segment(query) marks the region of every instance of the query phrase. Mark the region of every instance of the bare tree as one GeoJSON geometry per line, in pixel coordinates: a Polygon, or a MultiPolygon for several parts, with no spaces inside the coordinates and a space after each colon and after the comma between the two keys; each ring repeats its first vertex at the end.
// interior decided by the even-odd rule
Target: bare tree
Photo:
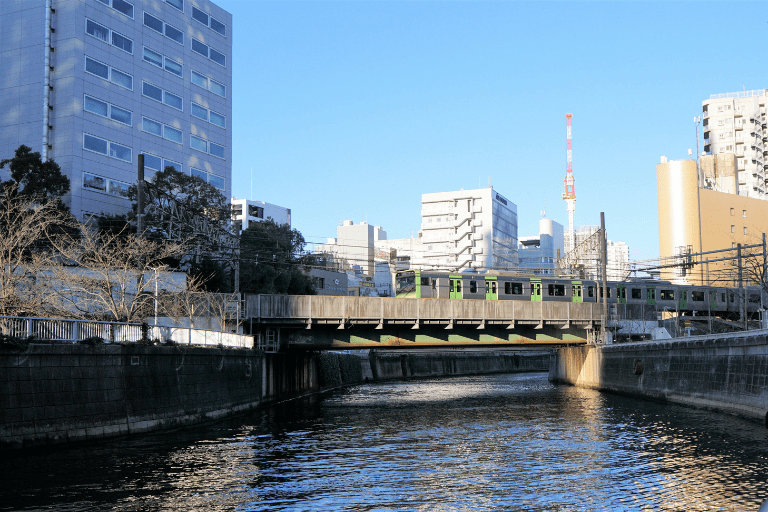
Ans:
{"type": "Polygon", "coordinates": [[[44,316],[56,309],[49,296],[42,288],[38,278],[45,270],[57,265],[57,261],[48,240],[64,226],[70,223],[70,217],[66,211],[61,208],[58,200],[43,200],[39,196],[18,193],[18,184],[4,183],[0,188],[0,268],[0,316],[44,316]]]}
{"type": "Polygon", "coordinates": [[[151,240],[126,232],[113,233],[97,231],[83,226],[77,235],[58,237],[54,243],[56,249],[69,265],[53,267],[54,279],[48,280],[51,295],[62,309],[66,309],[76,316],[106,319],[114,321],[133,322],[144,321],[155,309],[155,290],[184,289],[174,282],[165,260],[181,257],[187,249],[180,243],[151,240]]]}

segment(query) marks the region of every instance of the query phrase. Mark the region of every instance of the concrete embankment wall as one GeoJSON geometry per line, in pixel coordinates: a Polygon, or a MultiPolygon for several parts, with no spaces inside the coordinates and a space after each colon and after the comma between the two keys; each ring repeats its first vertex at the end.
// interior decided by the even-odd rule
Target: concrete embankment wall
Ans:
{"type": "Polygon", "coordinates": [[[725,337],[716,339],[678,340],[602,346],[567,347],[558,349],[550,371],[550,381],[651,399],[666,401],[733,414],[768,422],[768,341],[765,335],[746,337],[725,337]]]}
{"type": "Polygon", "coordinates": [[[374,353],[369,355],[301,352],[262,354],[252,350],[180,346],[31,344],[21,351],[5,348],[0,353],[0,449],[81,441],[192,425],[255,409],[262,405],[326,389],[384,379],[524,371],[545,371],[549,366],[550,354],[468,353],[400,354],[374,353]]]}

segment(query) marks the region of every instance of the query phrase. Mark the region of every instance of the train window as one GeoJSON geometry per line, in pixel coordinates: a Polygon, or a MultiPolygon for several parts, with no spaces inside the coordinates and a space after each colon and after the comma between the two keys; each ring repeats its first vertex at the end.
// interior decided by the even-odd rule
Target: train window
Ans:
{"type": "Polygon", "coordinates": [[[726,302],[726,296],[725,292],[722,292],[721,295],[721,302],[726,302]]]}
{"type": "Polygon", "coordinates": [[[485,292],[486,294],[490,293],[490,281],[485,281],[485,292]]]}
{"type": "Polygon", "coordinates": [[[497,283],[496,281],[492,281],[491,284],[491,292],[492,294],[496,294],[497,292],[497,283]]]}
{"type": "Polygon", "coordinates": [[[573,295],[577,297],[582,297],[582,286],[580,285],[574,285],[573,290],[573,295]]]}
{"type": "Polygon", "coordinates": [[[634,299],[641,299],[642,297],[642,290],[638,288],[632,288],[631,291],[631,298],[634,299]]]}
{"type": "Polygon", "coordinates": [[[592,286],[588,286],[588,297],[594,297],[594,287],[592,286]]]}
{"type": "Polygon", "coordinates": [[[648,294],[648,299],[653,300],[655,300],[655,288],[650,288],[650,286],[647,290],[648,294]]]}
{"type": "Polygon", "coordinates": [[[619,288],[621,289],[617,289],[617,296],[622,299],[626,299],[626,288],[619,288]]]}
{"type": "Polygon", "coordinates": [[[456,292],[458,293],[462,291],[462,284],[461,280],[456,280],[456,292]]]}
{"type": "Polygon", "coordinates": [[[475,281],[470,281],[470,293],[477,293],[477,282],[475,281]]]}
{"type": "Polygon", "coordinates": [[[687,300],[687,292],[688,291],[684,290],[682,292],[682,300],[687,300]]]}
{"type": "Polygon", "coordinates": [[[421,285],[424,286],[429,286],[430,282],[430,281],[429,277],[421,277],[420,280],[421,285]]]}
{"type": "Polygon", "coordinates": [[[449,292],[452,293],[454,292],[454,281],[453,279],[449,279],[449,292]]]}
{"type": "Polygon", "coordinates": [[[565,296],[565,286],[563,285],[549,284],[548,287],[548,294],[551,296],[565,296]]]}
{"type": "MultiPolygon", "coordinates": [[[[611,298],[611,289],[609,286],[607,289],[607,297],[610,298],[611,298]]],[[[600,287],[600,298],[603,298],[604,294],[603,289],[604,288],[600,287]]]]}
{"type": "Polygon", "coordinates": [[[660,295],[660,299],[663,300],[674,300],[674,290],[661,290],[660,295]]]}
{"type": "Polygon", "coordinates": [[[522,283],[508,282],[504,283],[505,290],[505,294],[509,294],[522,295],[522,283]]]}
{"type": "Polygon", "coordinates": [[[761,298],[759,294],[750,293],[748,297],[748,302],[751,303],[759,303],[761,302],[761,298]]]}
{"type": "Polygon", "coordinates": [[[704,292],[702,291],[692,291],[691,295],[691,299],[692,301],[703,302],[704,300],[704,292]]]}

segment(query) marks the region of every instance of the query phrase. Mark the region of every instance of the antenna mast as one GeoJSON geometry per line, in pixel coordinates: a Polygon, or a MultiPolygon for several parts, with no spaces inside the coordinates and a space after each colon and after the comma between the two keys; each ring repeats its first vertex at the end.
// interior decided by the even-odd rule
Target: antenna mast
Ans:
{"type": "Polygon", "coordinates": [[[567,166],[566,175],[564,181],[565,189],[562,198],[566,202],[569,220],[568,235],[566,246],[566,253],[574,249],[576,245],[574,223],[575,204],[576,200],[575,187],[575,179],[573,175],[572,164],[572,148],[571,125],[572,114],[566,113],[567,137],[567,166]]]}

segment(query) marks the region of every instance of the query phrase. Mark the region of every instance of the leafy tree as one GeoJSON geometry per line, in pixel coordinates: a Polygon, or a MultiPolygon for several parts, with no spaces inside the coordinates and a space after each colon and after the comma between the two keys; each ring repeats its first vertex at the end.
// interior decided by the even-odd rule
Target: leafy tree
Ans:
{"type": "Polygon", "coordinates": [[[240,243],[241,256],[240,277],[240,291],[245,293],[286,294],[315,294],[316,290],[306,270],[313,260],[312,256],[304,253],[305,240],[301,233],[287,224],[278,224],[270,218],[263,222],[255,223],[242,232],[240,243]]]}
{"type": "MultiPolygon", "coordinates": [[[[70,183],[68,178],[61,173],[60,166],[52,160],[43,162],[39,152],[33,152],[28,146],[20,145],[16,150],[13,158],[0,160],[0,168],[8,167],[11,179],[3,182],[2,185],[17,185],[13,189],[16,193],[30,197],[34,196],[46,200],[60,198],[70,190],[70,183]]],[[[3,187],[5,191],[10,189],[3,187]]]]}

